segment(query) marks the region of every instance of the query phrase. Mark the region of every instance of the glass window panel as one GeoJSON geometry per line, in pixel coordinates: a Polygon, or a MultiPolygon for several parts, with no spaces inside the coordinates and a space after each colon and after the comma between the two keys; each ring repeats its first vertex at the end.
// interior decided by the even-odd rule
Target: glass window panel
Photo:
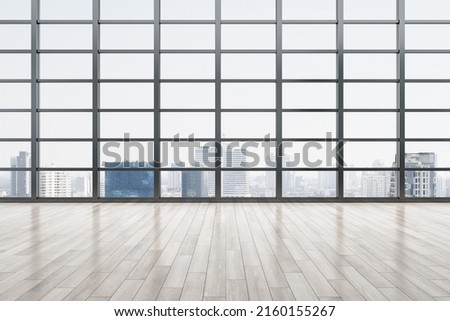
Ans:
{"type": "Polygon", "coordinates": [[[40,49],[85,49],[87,50],[92,49],[92,25],[62,25],[52,24],[46,25],[40,25],[39,42],[40,49]]]}
{"type": "Polygon", "coordinates": [[[100,83],[100,104],[101,108],[147,108],[149,109],[154,107],[154,83],[100,83]]]}
{"type": "Polygon", "coordinates": [[[296,113],[290,112],[283,114],[283,138],[317,138],[324,139],[328,137],[335,137],[336,127],[336,113],[316,112],[308,112],[296,113]]]}
{"type": "Polygon", "coordinates": [[[106,20],[153,20],[154,16],[154,0],[125,0],[127,1],[119,0],[101,0],[100,11],[101,19],[106,20]]]}
{"type": "Polygon", "coordinates": [[[41,142],[39,145],[39,166],[46,168],[54,167],[65,168],[87,168],[92,167],[92,143],[86,142],[41,142]]]}
{"type": "Polygon", "coordinates": [[[154,79],[154,65],[153,54],[100,54],[100,75],[102,79],[154,79]]]}
{"type": "MultiPolygon", "coordinates": [[[[150,198],[154,196],[154,172],[150,170],[108,170],[100,173],[100,196],[106,198],[150,198]]],[[[116,168],[117,166],[124,167],[124,166],[131,167],[138,167],[143,164],[114,164],[109,164],[116,168]]],[[[149,164],[145,165],[149,167],[149,164]]]]}
{"type": "Polygon", "coordinates": [[[223,20],[275,20],[275,15],[276,7],[275,0],[222,0],[222,6],[221,11],[223,20]]]}
{"type": "Polygon", "coordinates": [[[0,54],[0,79],[31,79],[31,54],[0,54]]]}
{"type": "Polygon", "coordinates": [[[186,138],[192,135],[196,138],[211,138],[215,137],[215,114],[203,112],[202,113],[194,112],[186,113],[188,112],[178,113],[167,112],[165,113],[161,113],[161,138],[174,138],[177,134],[181,138],[186,138]]]}
{"type": "Polygon", "coordinates": [[[283,181],[282,185],[283,197],[289,198],[290,197],[300,197],[304,198],[308,197],[313,198],[336,197],[336,180],[337,174],[333,171],[283,171],[283,181]]]}
{"type": "Polygon", "coordinates": [[[283,168],[325,168],[336,167],[336,142],[322,142],[312,141],[310,142],[283,142],[283,168]]]}
{"type": "Polygon", "coordinates": [[[405,45],[406,49],[432,49],[436,50],[443,49],[450,49],[450,25],[413,25],[407,24],[405,27],[405,45]]]}
{"type": "Polygon", "coordinates": [[[216,150],[214,141],[206,142],[185,142],[170,141],[161,143],[161,158],[162,162],[161,167],[178,168],[196,168],[200,167],[205,168],[215,168],[216,164],[216,150]]]}
{"type": "Polygon", "coordinates": [[[215,173],[212,171],[161,171],[161,196],[164,198],[206,198],[215,196],[215,173]]]}
{"type": "Polygon", "coordinates": [[[145,167],[153,164],[154,160],[154,142],[150,141],[110,141],[106,142],[100,143],[100,166],[103,167],[114,168],[119,167],[124,164],[129,164],[129,167],[140,165],[139,167],[145,167]],[[115,163],[118,166],[114,166],[115,163]]]}
{"type": "Polygon", "coordinates": [[[40,0],[40,19],[45,20],[88,20],[92,19],[93,5],[91,0],[40,0]]]}
{"type": "Polygon", "coordinates": [[[450,84],[444,83],[406,83],[406,95],[405,93],[406,104],[405,102],[407,108],[450,108],[450,84]]]}
{"type": "Polygon", "coordinates": [[[398,173],[390,171],[346,171],[344,177],[344,197],[364,198],[386,198],[397,197],[397,179],[398,173]]]}
{"type": "Polygon", "coordinates": [[[215,83],[161,83],[161,108],[215,108],[215,83]]]}
{"type": "Polygon", "coordinates": [[[369,0],[345,0],[344,11],[344,19],[349,20],[393,20],[397,18],[397,0],[379,0],[375,1],[369,0]]]}
{"type": "Polygon", "coordinates": [[[405,159],[409,161],[405,164],[407,168],[418,168],[427,166],[439,168],[440,167],[450,167],[450,143],[446,142],[406,142],[405,147],[406,153],[405,159]]]}
{"type": "Polygon", "coordinates": [[[405,176],[405,186],[406,184],[405,193],[407,198],[429,198],[450,197],[450,172],[446,171],[436,171],[416,170],[411,171],[406,171],[405,176]]]}
{"type": "Polygon", "coordinates": [[[115,138],[119,139],[124,138],[127,134],[131,138],[153,138],[154,133],[153,112],[135,112],[131,113],[109,112],[102,112],[100,118],[100,130],[101,138],[115,138]]]}
{"type": "Polygon", "coordinates": [[[323,25],[313,24],[309,25],[305,24],[299,25],[283,25],[283,49],[287,50],[304,49],[336,49],[336,25],[323,25]]]}
{"type": "Polygon", "coordinates": [[[409,0],[405,2],[405,13],[406,19],[411,20],[435,20],[433,19],[442,20],[446,20],[450,19],[450,3],[446,0],[429,0],[425,1],[419,0],[409,0]]]}
{"type": "Polygon", "coordinates": [[[163,24],[161,27],[161,49],[166,50],[184,49],[185,50],[200,50],[204,49],[206,50],[215,48],[215,27],[214,25],[176,24],[171,25],[169,24],[163,24]]]}
{"type": "Polygon", "coordinates": [[[92,54],[51,54],[39,54],[40,62],[40,78],[45,79],[92,79],[92,54]]]}
{"type": "Polygon", "coordinates": [[[397,54],[344,54],[344,77],[347,79],[397,79],[397,54]]]}
{"type": "Polygon", "coordinates": [[[371,113],[368,112],[362,113],[347,112],[344,116],[344,134],[345,138],[397,138],[397,113],[379,113],[381,112],[371,113]]]}
{"type": "Polygon", "coordinates": [[[231,142],[231,143],[222,143],[222,167],[225,168],[276,168],[276,142],[231,142]]]}
{"type": "Polygon", "coordinates": [[[282,12],[283,20],[336,20],[336,0],[283,0],[283,5],[282,12]]]}
{"type": "Polygon", "coordinates": [[[232,113],[226,112],[228,113],[222,113],[222,138],[264,138],[270,135],[271,139],[275,137],[275,113],[258,113],[254,112],[250,113],[232,113]]]}
{"type": "Polygon", "coordinates": [[[344,146],[344,161],[346,167],[365,167],[369,168],[372,167],[376,168],[387,167],[396,167],[397,143],[393,142],[347,142],[344,146]]]}
{"type": "Polygon", "coordinates": [[[101,25],[100,34],[100,49],[122,49],[145,50],[151,50],[154,46],[154,36],[153,25],[112,25],[106,24],[101,25]]]}
{"type": "Polygon", "coordinates": [[[215,76],[215,54],[161,54],[161,78],[166,79],[213,79],[215,76]]]}
{"type": "Polygon", "coordinates": [[[351,50],[356,50],[373,49],[380,50],[397,49],[397,24],[387,25],[362,25],[352,24],[350,25],[344,25],[344,49],[351,50]]]}
{"type": "Polygon", "coordinates": [[[3,113],[3,111],[0,115],[0,138],[31,138],[31,117],[30,113],[3,113]]]}
{"type": "Polygon", "coordinates": [[[410,112],[405,115],[406,121],[406,138],[450,138],[450,113],[422,113],[410,112]]]}
{"type": "Polygon", "coordinates": [[[184,0],[165,0],[161,2],[161,19],[168,20],[215,20],[215,0],[192,0],[188,1],[184,0]]]}
{"type": "Polygon", "coordinates": [[[31,29],[30,25],[0,25],[0,48],[1,50],[5,49],[9,50],[13,49],[18,50],[22,50],[31,49],[31,29]]]}
{"type": "Polygon", "coordinates": [[[13,198],[22,198],[31,196],[31,172],[27,171],[0,171],[0,198],[6,198],[4,197],[13,198]]]}
{"type": "Polygon", "coordinates": [[[222,79],[274,79],[276,74],[275,69],[276,69],[275,58],[275,54],[222,54],[222,79]]]}
{"type": "Polygon", "coordinates": [[[0,108],[31,108],[31,84],[22,83],[0,83],[0,108]]]}
{"type": "Polygon", "coordinates": [[[237,25],[222,25],[222,49],[246,49],[250,50],[263,49],[275,49],[275,42],[276,34],[275,25],[237,25]]]}
{"type": "Polygon", "coordinates": [[[31,144],[27,142],[0,142],[0,167],[5,168],[31,168],[31,154],[30,156],[31,148],[31,144]]]}
{"type": "Polygon", "coordinates": [[[92,108],[92,100],[93,102],[92,93],[92,84],[88,83],[39,83],[39,94],[40,108],[92,108]]]}
{"type": "Polygon", "coordinates": [[[250,197],[257,198],[262,198],[275,197],[276,192],[275,189],[275,181],[276,175],[275,171],[224,171],[222,174],[222,197],[227,198],[246,198],[250,197]]]}
{"type": "Polygon", "coordinates": [[[276,108],[276,89],[275,84],[269,83],[224,83],[222,86],[222,108],[276,108]]]}
{"type": "Polygon", "coordinates": [[[8,1],[2,0],[4,1],[0,1],[0,20],[31,20],[31,0],[13,0],[8,1]]]}
{"type": "Polygon", "coordinates": [[[39,197],[44,198],[83,198],[92,197],[92,172],[84,171],[39,171],[39,197]]]}
{"type": "Polygon", "coordinates": [[[39,120],[40,118],[40,138],[92,138],[92,117],[91,113],[51,113],[40,113],[39,120]]]}
{"type": "Polygon", "coordinates": [[[344,106],[347,108],[397,108],[397,90],[398,92],[397,84],[392,83],[346,83],[344,86],[344,106]]]}
{"type": "Polygon", "coordinates": [[[283,78],[288,79],[336,79],[336,54],[283,54],[283,78]]]}
{"type": "Polygon", "coordinates": [[[450,79],[450,54],[405,54],[406,74],[406,79],[450,79]]]}
{"type": "Polygon", "coordinates": [[[336,83],[283,83],[283,108],[336,108],[337,97],[336,95],[336,83]]]}

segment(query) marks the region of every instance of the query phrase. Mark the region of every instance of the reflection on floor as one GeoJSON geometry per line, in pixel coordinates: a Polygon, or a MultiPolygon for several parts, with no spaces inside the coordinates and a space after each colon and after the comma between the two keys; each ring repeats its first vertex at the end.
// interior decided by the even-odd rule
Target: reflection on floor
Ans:
{"type": "Polygon", "coordinates": [[[0,204],[0,300],[450,300],[450,204],[312,204],[232,203],[222,204],[194,203],[190,204],[168,203],[154,204],[0,204]]]}

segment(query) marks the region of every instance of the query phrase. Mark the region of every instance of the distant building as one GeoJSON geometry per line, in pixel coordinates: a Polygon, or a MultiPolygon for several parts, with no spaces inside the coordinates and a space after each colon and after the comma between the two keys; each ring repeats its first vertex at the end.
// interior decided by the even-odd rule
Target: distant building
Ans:
{"type": "Polygon", "coordinates": [[[379,198],[380,197],[389,197],[391,190],[391,177],[390,173],[385,172],[381,172],[369,171],[362,174],[361,182],[362,186],[362,196],[367,197],[379,198]]]}
{"type": "Polygon", "coordinates": [[[197,171],[185,171],[181,173],[182,183],[182,197],[197,197],[199,198],[204,197],[208,197],[208,179],[207,172],[197,171]]]}
{"type": "MultiPolygon", "coordinates": [[[[250,197],[249,175],[247,171],[239,171],[223,171],[222,182],[222,193],[223,197],[250,197]]],[[[246,156],[242,153],[241,149],[237,148],[231,149],[225,148],[224,153],[223,162],[223,166],[229,168],[238,168],[242,169],[241,163],[247,160],[246,156]]]]}
{"type": "Polygon", "coordinates": [[[154,168],[149,162],[123,162],[119,163],[115,162],[105,163],[106,169],[113,168],[116,170],[106,170],[105,175],[104,190],[105,188],[105,197],[110,198],[140,198],[153,197],[154,193],[154,172],[150,169],[154,168]],[[136,168],[143,169],[141,170],[136,170],[136,168]]]}
{"type": "Polygon", "coordinates": [[[70,173],[66,172],[58,171],[49,171],[47,172],[41,172],[39,180],[39,196],[45,198],[68,198],[72,197],[72,179],[70,173]]]}
{"type": "MultiPolygon", "coordinates": [[[[11,171],[11,197],[27,197],[31,195],[31,173],[28,171],[11,171]]],[[[31,157],[29,153],[24,151],[20,151],[18,156],[11,157],[10,160],[11,168],[31,168],[31,157]]]]}
{"type": "MultiPolygon", "coordinates": [[[[407,169],[405,173],[405,196],[414,198],[419,197],[435,197],[439,195],[439,193],[444,193],[442,188],[438,189],[436,172],[432,170],[436,165],[437,158],[435,153],[425,152],[421,153],[405,153],[405,168],[407,169]]],[[[393,196],[398,184],[397,183],[398,179],[396,174],[393,174],[391,181],[391,196],[393,196]]],[[[394,162],[395,167],[398,162],[394,162]]]]}

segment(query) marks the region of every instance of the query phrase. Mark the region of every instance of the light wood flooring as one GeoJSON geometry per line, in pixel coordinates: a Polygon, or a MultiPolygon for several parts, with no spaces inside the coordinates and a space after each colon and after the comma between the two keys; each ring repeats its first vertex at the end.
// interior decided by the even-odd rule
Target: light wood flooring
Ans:
{"type": "Polygon", "coordinates": [[[0,300],[450,300],[450,204],[391,204],[221,203],[170,203],[148,204],[141,203],[105,204],[4,204],[0,205],[0,300]]]}

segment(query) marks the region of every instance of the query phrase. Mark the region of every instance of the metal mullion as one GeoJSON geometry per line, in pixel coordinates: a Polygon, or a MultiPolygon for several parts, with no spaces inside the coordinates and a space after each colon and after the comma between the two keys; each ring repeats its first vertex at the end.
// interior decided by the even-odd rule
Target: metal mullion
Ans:
{"type": "Polygon", "coordinates": [[[33,23],[33,20],[0,20],[0,25],[9,24],[7,25],[22,24],[26,24],[28,25],[33,23]]]}
{"type": "Polygon", "coordinates": [[[387,167],[345,167],[344,170],[344,172],[366,171],[381,171],[394,172],[398,172],[400,171],[399,168],[387,167]]]}
{"type": "Polygon", "coordinates": [[[101,49],[97,51],[99,52],[97,53],[106,54],[153,54],[155,50],[151,49],[101,49]]]}
{"type": "Polygon", "coordinates": [[[336,25],[338,23],[337,20],[282,20],[282,24],[332,24],[336,25]]]}
{"type": "MultiPolygon", "coordinates": [[[[37,141],[40,142],[91,142],[96,141],[91,138],[38,138],[37,141]]],[[[123,141],[123,138],[122,139],[123,141]]]]}
{"type": "MultiPolygon", "coordinates": [[[[127,139],[127,142],[154,142],[154,139],[152,138],[131,138],[127,139]]],[[[98,142],[108,142],[112,141],[117,142],[123,142],[124,140],[124,138],[122,137],[120,138],[100,138],[99,137],[98,142]]]]}
{"type": "Polygon", "coordinates": [[[33,80],[31,79],[0,79],[0,83],[33,83],[33,80]]]}
{"type": "Polygon", "coordinates": [[[282,53],[287,54],[334,54],[338,53],[338,50],[334,49],[286,49],[282,50],[282,53]]]}
{"type": "Polygon", "coordinates": [[[379,113],[386,112],[397,112],[401,111],[397,108],[344,108],[346,113],[353,113],[351,112],[358,113],[369,112],[376,113],[381,112],[379,113]]]}
{"type": "Polygon", "coordinates": [[[398,138],[345,138],[344,142],[398,142],[401,140],[398,138]]]}
{"type": "Polygon", "coordinates": [[[67,25],[68,24],[92,24],[92,20],[38,20],[37,23],[40,24],[63,24],[67,25]]]}
{"type": "Polygon", "coordinates": [[[100,165],[99,145],[98,140],[100,136],[99,95],[99,81],[100,68],[99,55],[98,51],[100,46],[100,28],[99,24],[100,14],[100,0],[93,0],[93,18],[92,22],[93,28],[93,48],[93,80],[92,78],[93,94],[92,120],[93,122],[92,146],[93,152],[92,156],[93,186],[93,199],[100,199],[100,182],[98,169],[100,165]]]}
{"type": "Polygon", "coordinates": [[[217,110],[214,108],[161,108],[161,112],[173,113],[186,112],[214,112],[217,110]]]}
{"type": "Polygon", "coordinates": [[[1,167],[0,170],[0,172],[32,172],[32,170],[31,168],[21,167],[1,167]]]}
{"type": "Polygon", "coordinates": [[[92,79],[38,79],[37,82],[40,83],[91,83],[92,81],[92,79]]]}
{"type": "Polygon", "coordinates": [[[31,24],[31,78],[32,82],[31,87],[31,161],[31,198],[35,201],[38,197],[38,173],[37,171],[39,158],[38,151],[39,153],[38,146],[39,128],[38,124],[39,120],[38,116],[39,100],[38,82],[37,82],[39,75],[39,58],[36,50],[39,48],[39,29],[37,23],[39,16],[39,0],[32,0],[31,5],[31,13],[32,17],[31,24]]]}
{"type": "Polygon", "coordinates": [[[285,83],[336,83],[339,81],[336,79],[283,79],[282,82],[285,83]]]}
{"type": "Polygon", "coordinates": [[[120,112],[127,113],[150,113],[154,112],[154,109],[152,108],[146,109],[148,108],[141,108],[143,109],[137,108],[116,108],[118,109],[112,108],[102,108],[98,109],[99,112],[108,113],[116,113],[120,112]]]}
{"type": "Polygon", "coordinates": [[[87,49],[41,49],[37,50],[37,53],[42,54],[92,54],[93,52],[93,50],[87,49]]]}
{"type": "Polygon", "coordinates": [[[163,54],[215,54],[215,49],[167,49],[163,50],[160,50],[160,53],[163,54]]]}
{"type": "Polygon", "coordinates": [[[5,143],[12,142],[31,142],[34,140],[31,138],[0,138],[0,142],[7,142],[5,143]]]}
{"type": "Polygon", "coordinates": [[[274,26],[277,22],[277,20],[221,20],[221,23],[224,24],[274,24],[274,26]]]}
{"type": "Polygon", "coordinates": [[[405,83],[450,83],[450,79],[404,79],[405,83]]]}
{"type": "Polygon", "coordinates": [[[221,65],[222,45],[221,2],[221,0],[215,0],[215,143],[216,147],[215,180],[215,199],[218,200],[222,198],[222,161],[221,118],[221,93],[222,79],[221,75],[222,71],[221,65]]]}
{"type": "Polygon", "coordinates": [[[0,54],[31,54],[32,52],[32,50],[22,49],[0,49],[0,54]]]}
{"type": "Polygon", "coordinates": [[[407,54],[450,54],[450,50],[448,49],[435,49],[437,50],[429,49],[411,49],[407,50],[404,50],[404,53],[407,54]]]}
{"type": "Polygon", "coordinates": [[[397,187],[398,197],[402,200],[406,198],[405,191],[405,149],[405,107],[405,0],[397,0],[397,12],[399,21],[397,37],[399,53],[398,60],[398,77],[400,80],[398,90],[399,95],[398,100],[400,110],[398,114],[398,136],[399,140],[398,147],[398,165],[400,169],[398,180],[399,183],[397,187]]]}
{"type": "Polygon", "coordinates": [[[99,24],[121,24],[125,25],[134,24],[153,24],[155,23],[154,20],[99,20],[99,24]]]}
{"type": "Polygon", "coordinates": [[[87,167],[88,168],[84,167],[80,168],[76,167],[39,167],[38,170],[40,172],[44,171],[49,172],[64,171],[71,172],[69,171],[87,172],[91,172],[93,168],[87,167]]]}
{"type": "Polygon", "coordinates": [[[278,52],[274,49],[225,49],[220,51],[222,52],[220,53],[227,54],[275,54],[278,52]]]}
{"type": "Polygon", "coordinates": [[[344,7],[344,0],[336,0],[337,18],[338,23],[336,29],[338,54],[337,57],[337,70],[338,82],[337,105],[338,109],[337,118],[337,135],[338,141],[337,145],[338,150],[337,155],[337,166],[338,170],[337,175],[337,188],[336,195],[339,200],[344,200],[344,144],[345,144],[344,137],[344,7]]]}
{"type": "Polygon", "coordinates": [[[153,79],[99,79],[98,82],[101,83],[153,83],[156,81],[153,79]]]}
{"type": "Polygon", "coordinates": [[[209,24],[213,25],[215,24],[215,20],[160,20],[159,23],[162,24],[209,24]]]}
{"type": "Polygon", "coordinates": [[[278,109],[268,108],[227,108],[223,108],[221,109],[222,113],[234,113],[232,112],[241,113],[275,113],[277,110],[278,109]]]}
{"type": "Polygon", "coordinates": [[[39,107],[38,112],[53,113],[60,113],[73,112],[82,113],[86,112],[92,113],[93,109],[91,108],[66,108],[62,109],[56,108],[52,108],[40,109],[39,107]]]}
{"type": "Polygon", "coordinates": [[[283,61],[282,40],[283,31],[282,16],[282,0],[276,0],[276,138],[276,179],[275,183],[276,193],[275,195],[276,199],[282,199],[283,192],[282,188],[283,176],[282,168],[283,154],[282,142],[283,124],[283,102],[282,98],[283,88],[283,80],[282,82],[283,75],[282,70],[283,66],[282,61],[283,61]]]}
{"type": "Polygon", "coordinates": [[[448,108],[428,108],[430,109],[424,108],[412,108],[406,109],[405,107],[405,112],[410,113],[420,113],[437,112],[435,113],[441,112],[446,113],[450,113],[450,109],[448,108]]]}
{"type": "Polygon", "coordinates": [[[23,113],[27,112],[28,113],[32,112],[32,108],[28,109],[20,108],[2,108],[4,109],[0,109],[0,116],[3,113],[23,113]]]}
{"type": "Polygon", "coordinates": [[[154,62],[154,127],[154,169],[155,167],[154,176],[154,193],[153,198],[158,201],[161,197],[161,173],[160,169],[161,155],[161,126],[160,107],[161,101],[160,97],[161,81],[160,53],[161,47],[161,43],[160,39],[161,33],[161,12],[160,10],[161,0],[154,0],[154,56],[153,54],[154,62]]]}
{"type": "Polygon", "coordinates": [[[399,22],[399,20],[343,20],[343,23],[346,24],[398,24],[399,22]]]}
{"type": "Polygon", "coordinates": [[[450,20],[404,20],[404,23],[407,24],[450,24],[450,20]]]}
{"type": "Polygon", "coordinates": [[[346,83],[399,83],[399,79],[344,79],[343,82],[346,83]]]}
{"type": "Polygon", "coordinates": [[[399,52],[399,50],[395,49],[346,49],[348,50],[343,50],[344,54],[398,54],[399,52]]]}
{"type": "Polygon", "coordinates": [[[305,168],[299,167],[283,167],[282,171],[285,172],[293,171],[296,172],[311,172],[315,171],[320,172],[335,172],[337,171],[337,167],[325,167],[313,168],[303,167],[305,168]]]}

